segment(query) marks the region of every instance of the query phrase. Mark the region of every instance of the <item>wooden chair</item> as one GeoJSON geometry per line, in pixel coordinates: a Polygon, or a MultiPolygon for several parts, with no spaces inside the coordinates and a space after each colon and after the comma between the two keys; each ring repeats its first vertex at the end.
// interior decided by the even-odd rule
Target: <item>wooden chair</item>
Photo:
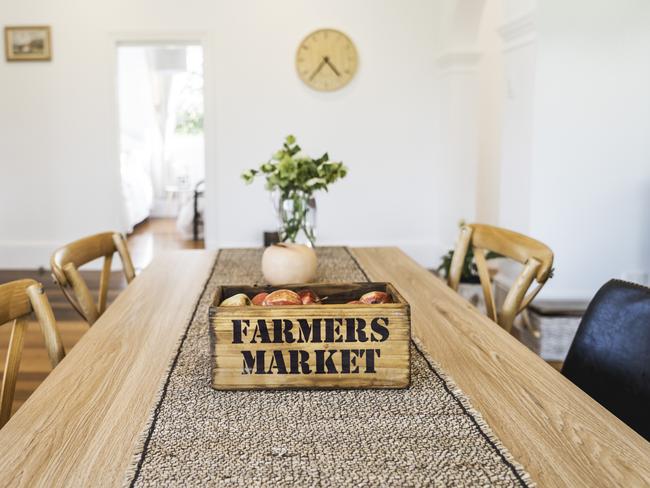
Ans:
{"type": "Polygon", "coordinates": [[[41,327],[50,361],[54,368],[66,354],[64,350],[51,307],[41,284],[31,279],[23,279],[0,285],[0,325],[13,321],[11,334],[9,342],[0,394],[0,428],[10,419],[16,384],[17,376],[21,359],[28,317],[33,310],[41,327]]]}
{"type": "Polygon", "coordinates": [[[135,278],[135,272],[124,236],[115,232],[106,232],[80,239],[65,246],[55,251],[51,258],[51,267],[53,279],[60,287],[68,300],[76,311],[91,325],[105,312],[112,259],[115,252],[119,254],[127,284],[135,278]],[[77,268],[102,256],[104,260],[100,280],[98,303],[96,304],[86,283],[77,268]]]}
{"type": "Polygon", "coordinates": [[[507,331],[511,330],[516,315],[526,308],[539,292],[548,279],[552,269],[553,254],[550,248],[538,241],[513,231],[487,225],[472,224],[463,226],[453,255],[447,284],[456,291],[459,285],[464,261],[470,245],[474,253],[474,257],[485,299],[488,316],[507,331]],[[486,251],[492,251],[523,264],[523,269],[505,298],[501,311],[497,313],[485,256],[486,251]],[[533,280],[537,281],[537,287],[526,295],[533,280]]]}

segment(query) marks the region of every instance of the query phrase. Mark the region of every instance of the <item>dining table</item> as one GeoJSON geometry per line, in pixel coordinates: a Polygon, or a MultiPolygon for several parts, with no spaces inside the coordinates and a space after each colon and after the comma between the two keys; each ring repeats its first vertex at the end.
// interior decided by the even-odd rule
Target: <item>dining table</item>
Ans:
{"type": "MultiPolygon", "coordinates": [[[[169,251],[156,257],[122,292],[0,431],[0,486],[121,486],[143,439],[143,428],[151,421],[177,351],[218,255],[216,250],[169,251]]],[[[490,428],[494,435],[539,486],[650,486],[650,444],[494,322],[487,318],[433,274],[395,247],[348,248],[350,254],[371,281],[392,283],[410,305],[412,334],[426,354],[449,376],[490,428]]]]}

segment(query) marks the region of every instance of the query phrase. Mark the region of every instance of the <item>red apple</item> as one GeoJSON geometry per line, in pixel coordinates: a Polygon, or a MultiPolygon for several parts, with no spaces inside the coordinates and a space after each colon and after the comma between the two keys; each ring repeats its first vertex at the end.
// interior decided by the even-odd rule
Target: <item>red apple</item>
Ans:
{"type": "Polygon", "coordinates": [[[269,294],[265,292],[261,292],[254,296],[251,300],[253,305],[260,306],[262,306],[265,299],[268,295],[269,294]]]}
{"type": "Polygon", "coordinates": [[[302,305],[302,301],[299,295],[295,292],[291,290],[285,289],[281,289],[272,292],[266,296],[263,302],[264,307],[265,306],[292,305],[302,305]]]}
{"type": "Polygon", "coordinates": [[[391,301],[390,297],[387,293],[379,291],[375,291],[373,292],[369,292],[360,297],[359,301],[365,304],[377,304],[390,303],[391,301]]]}
{"type": "Polygon", "coordinates": [[[301,299],[303,305],[318,304],[322,303],[321,302],[320,298],[311,290],[307,289],[309,290],[304,290],[298,293],[301,299]]]}

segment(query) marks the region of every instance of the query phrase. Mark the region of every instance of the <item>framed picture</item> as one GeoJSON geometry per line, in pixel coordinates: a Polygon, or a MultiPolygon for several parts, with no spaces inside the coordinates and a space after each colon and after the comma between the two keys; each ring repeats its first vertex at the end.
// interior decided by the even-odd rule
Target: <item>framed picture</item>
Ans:
{"type": "Polygon", "coordinates": [[[9,26],[5,28],[5,48],[7,61],[46,61],[51,60],[51,38],[49,26],[9,26]]]}

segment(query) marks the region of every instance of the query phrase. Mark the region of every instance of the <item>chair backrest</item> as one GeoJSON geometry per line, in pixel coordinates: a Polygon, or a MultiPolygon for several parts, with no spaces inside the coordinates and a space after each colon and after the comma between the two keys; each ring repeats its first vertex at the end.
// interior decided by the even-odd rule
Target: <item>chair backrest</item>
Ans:
{"type": "Polygon", "coordinates": [[[91,325],[97,320],[105,310],[113,255],[116,251],[120,257],[124,274],[129,284],[135,276],[134,268],[128,250],[124,236],[116,232],[106,232],[83,238],[67,245],[55,251],[51,258],[51,269],[54,280],[61,288],[68,300],[78,313],[91,325]],[[104,258],[103,267],[100,278],[100,284],[98,300],[96,304],[85,281],[79,272],[78,268],[86,263],[102,257],[104,258]]]}
{"type": "Polygon", "coordinates": [[[552,270],[553,254],[550,248],[539,241],[513,231],[492,226],[479,224],[463,225],[453,256],[448,277],[448,285],[456,291],[460,283],[464,260],[471,245],[485,299],[488,316],[506,330],[510,331],[516,315],[527,307],[544,285],[552,270]],[[501,311],[497,312],[485,255],[486,251],[491,251],[525,265],[505,298],[501,311]],[[538,285],[533,291],[526,295],[534,279],[538,285]]]}
{"type": "Polygon", "coordinates": [[[50,361],[53,367],[58,364],[65,354],[51,307],[41,284],[31,279],[23,279],[0,285],[0,326],[12,322],[12,329],[7,352],[0,396],[0,428],[10,419],[19,366],[21,359],[28,318],[33,310],[41,327],[50,361]]]}
{"type": "Polygon", "coordinates": [[[592,300],[581,322],[562,368],[562,374],[645,438],[650,441],[650,289],[642,286],[612,279],[600,289],[592,300]]]}

